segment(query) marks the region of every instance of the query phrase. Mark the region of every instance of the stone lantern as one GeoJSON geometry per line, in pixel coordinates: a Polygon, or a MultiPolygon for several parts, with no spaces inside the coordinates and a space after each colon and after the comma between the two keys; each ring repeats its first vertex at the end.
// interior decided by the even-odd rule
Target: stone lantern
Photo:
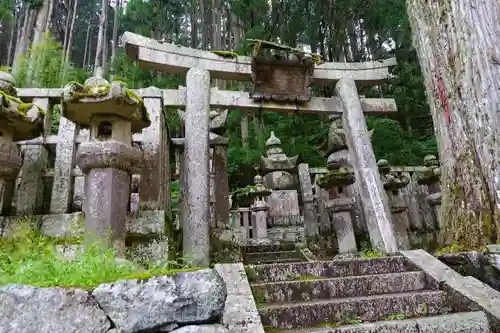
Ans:
{"type": "Polygon", "coordinates": [[[392,218],[397,241],[400,249],[410,249],[410,244],[408,234],[410,227],[408,211],[408,207],[402,195],[401,190],[409,184],[410,179],[401,172],[392,172],[388,161],[384,159],[380,159],[377,164],[381,179],[383,185],[387,196],[392,218]]]}
{"type": "Polygon", "coordinates": [[[439,161],[436,156],[432,155],[428,155],[424,157],[424,163],[425,169],[418,179],[418,185],[425,185],[428,187],[429,193],[426,197],[427,202],[432,208],[433,215],[434,221],[437,227],[440,227],[440,218],[439,213],[441,204],[442,196],[440,185],[440,178],[441,174],[440,165],[439,161]]]}
{"type": "Polygon", "coordinates": [[[281,147],[281,140],[275,136],[274,132],[271,130],[271,134],[266,143],[266,156],[261,156],[261,163],[260,168],[264,175],[264,180],[267,187],[273,190],[284,190],[293,188],[295,181],[292,174],[297,170],[297,164],[298,156],[291,157],[291,158],[286,155],[281,147]]]}
{"type": "Polygon", "coordinates": [[[0,193],[2,200],[2,206],[5,206],[4,189],[4,181],[14,179],[19,173],[22,163],[22,159],[16,154],[12,152],[12,148],[13,142],[17,141],[34,139],[43,133],[43,121],[44,111],[37,106],[30,103],[24,103],[15,96],[17,96],[13,77],[9,74],[5,72],[0,72],[0,193]]]}
{"type": "Polygon", "coordinates": [[[325,202],[325,209],[330,212],[331,223],[335,231],[338,245],[339,253],[351,253],[357,251],[353,222],[353,211],[355,202],[355,198],[349,195],[347,191],[347,187],[355,183],[355,176],[351,166],[348,160],[348,153],[346,144],[339,144],[345,141],[339,137],[339,142],[334,146],[339,150],[333,149],[327,160],[327,166],[328,172],[315,181],[320,188],[327,190],[330,194],[330,199],[325,202]]]}
{"type": "Polygon", "coordinates": [[[83,86],[73,83],[68,84],[64,89],[64,116],[70,120],[81,126],[90,128],[90,141],[80,144],[77,152],[76,163],[85,175],[85,189],[86,195],[84,204],[86,243],[98,241],[107,247],[114,247],[118,256],[123,256],[125,248],[125,230],[127,209],[129,202],[131,186],[131,175],[140,172],[142,157],[142,151],[132,145],[132,134],[139,132],[150,125],[147,112],[141,98],[135,95],[120,82],[108,82],[102,78],[96,77],[87,80],[83,86]]]}
{"type": "Polygon", "coordinates": [[[264,185],[263,178],[259,175],[254,176],[254,187],[251,192],[252,197],[254,198],[254,202],[250,207],[252,223],[253,237],[259,245],[269,241],[267,233],[267,219],[269,207],[269,204],[267,203],[265,198],[269,196],[272,192],[264,185]]]}

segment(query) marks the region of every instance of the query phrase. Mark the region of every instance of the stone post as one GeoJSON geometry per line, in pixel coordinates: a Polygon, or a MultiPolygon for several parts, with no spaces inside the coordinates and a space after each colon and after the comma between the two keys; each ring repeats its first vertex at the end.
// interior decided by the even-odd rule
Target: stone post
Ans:
{"type": "Polygon", "coordinates": [[[272,193],[265,186],[262,177],[258,175],[254,177],[255,188],[255,192],[253,193],[254,197],[255,195],[253,204],[250,206],[253,237],[257,245],[269,242],[267,230],[267,220],[269,208],[269,205],[264,198],[268,196],[272,193]]]}
{"type": "Polygon", "coordinates": [[[421,185],[425,185],[428,187],[429,193],[426,198],[427,201],[432,208],[434,223],[437,228],[441,227],[440,210],[441,201],[440,176],[440,169],[439,160],[433,155],[427,155],[424,159],[424,165],[426,169],[423,174],[419,177],[418,182],[421,185]]]}
{"type": "Polygon", "coordinates": [[[377,163],[383,185],[386,193],[392,216],[392,220],[394,227],[395,234],[398,244],[399,249],[407,250],[410,249],[410,243],[408,235],[410,227],[408,207],[402,195],[401,190],[409,184],[410,179],[400,173],[391,172],[388,160],[382,159],[377,163]]]}
{"type": "MultiPolygon", "coordinates": [[[[42,214],[43,207],[44,179],[48,161],[48,151],[46,147],[42,145],[23,145],[22,152],[24,157],[21,174],[21,178],[19,182],[17,190],[16,207],[18,215],[31,215],[42,214]]],[[[51,106],[48,98],[33,99],[33,103],[43,110],[49,110],[51,106]]],[[[46,115],[50,117],[51,114],[46,115]]]]}
{"type": "Polygon", "coordinates": [[[210,75],[208,71],[200,68],[192,68],[187,72],[186,84],[185,144],[185,162],[184,167],[186,191],[186,202],[187,214],[183,215],[184,219],[181,223],[183,230],[183,256],[195,266],[207,267],[210,263],[210,200],[209,185],[210,181],[209,166],[209,124],[210,102],[210,75]]]}
{"type": "Polygon", "coordinates": [[[308,164],[303,163],[298,165],[298,172],[302,199],[304,211],[304,229],[306,237],[310,237],[314,236],[318,234],[318,226],[316,220],[316,215],[314,211],[314,207],[313,202],[314,198],[313,194],[313,190],[310,173],[309,166],[308,164]]]}
{"type": "Polygon", "coordinates": [[[343,110],[343,121],[348,149],[351,156],[354,170],[359,181],[359,190],[367,226],[373,248],[378,251],[389,253],[395,253],[398,249],[396,238],[391,219],[390,210],[378,172],[375,158],[369,134],[364,117],[360,101],[354,80],[347,78],[341,78],[336,86],[336,90],[337,94],[340,98],[343,110]]]}
{"type": "Polygon", "coordinates": [[[227,145],[216,145],[214,149],[215,186],[215,218],[217,227],[222,229],[229,228],[229,212],[230,208],[229,201],[229,190],[227,145]]]}
{"type": "Polygon", "coordinates": [[[155,87],[151,87],[142,90],[143,100],[151,121],[151,125],[142,130],[142,139],[141,146],[143,153],[143,160],[139,187],[140,205],[140,210],[164,210],[170,218],[170,175],[168,130],[166,124],[166,120],[164,116],[161,90],[155,87]]]}
{"type": "Polygon", "coordinates": [[[76,163],[85,175],[85,191],[86,195],[84,201],[85,223],[85,236],[87,244],[98,242],[105,247],[113,247],[119,257],[124,256],[125,246],[125,230],[127,209],[130,198],[131,180],[131,174],[139,172],[142,160],[142,152],[132,146],[132,134],[137,132],[150,125],[146,109],[141,99],[136,96],[119,82],[110,83],[101,78],[91,78],[82,86],[72,83],[64,88],[65,116],[81,126],[90,126],[90,141],[80,144],[77,152],[76,163]]]}
{"type": "MultiPolygon", "coordinates": [[[[13,142],[32,139],[37,137],[43,133],[43,116],[42,107],[37,105],[41,102],[36,103],[28,110],[21,110],[22,106],[16,96],[17,96],[13,77],[9,74],[5,72],[0,72],[0,108],[0,194],[2,197],[2,208],[9,206],[10,198],[4,197],[4,193],[6,189],[5,181],[13,181],[20,171],[23,162],[20,157],[13,153],[13,142]]],[[[23,179],[20,185],[23,189],[30,192],[23,195],[21,200],[17,200],[21,205],[21,214],[33,214],[37,209],[41,209],[42,199],[36,191],[43,189],[43,183],[38,181],[29,185],[34,186],[35,193],[25,186],[32,175],[24,174],[23,179]]],[[[32,171],[36,180],[41,180],[41,174],[44,170],[31,169],[34,165],[30,165],[30,170],[24,170],[24,172],[32,171]]],[[[28,153],[27,158],[29,160],[33,156],[28,153]]]]}

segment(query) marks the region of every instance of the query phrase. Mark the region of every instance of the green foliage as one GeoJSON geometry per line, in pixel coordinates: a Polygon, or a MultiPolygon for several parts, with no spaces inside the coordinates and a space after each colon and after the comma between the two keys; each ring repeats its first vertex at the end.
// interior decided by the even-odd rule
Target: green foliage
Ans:
{"type": "Polygon", "coordinates": [[[18,223],[18,229],[13,235],[0,238],[0,285],[13,284],[25,284],[43,287],[61,286],[66,287],[78,287],[91,289],[102,283],[111,282],[124,279],[146,279],[152,276],[169,275],[182,271],[198,270],[195,268],[189,268],[171,269],[167,267],[157,267],[151,266],[148,270],[129,265],[116,263],[114,250],[103,250],[97,245],[90,246],[84,251],[78,252],[73,260],[65,260],[55,251],[55,246],[62,243],[41,235],[33,228],[33,222],[29,220],[22,220],[18,223]]]}
{"type": "Polygon", "coordinates": [[[60,73],[63,68],[62,47],[50,34],[46,34],[41,43],[33,45],[30,49],[27,54],[23,55],[17,60],[17,68],[15,73],[13,73],[18,87],[33,87],[56,88],[63,86],[65,83],[78,80],[78,72],[71,64],[64,68],[66,72],[64,83],[61,79],[60,73]],[[31,71],[30,75],[27,74],[31,71]],[[31,77],[31,83],[29,81],[31,77]]]}

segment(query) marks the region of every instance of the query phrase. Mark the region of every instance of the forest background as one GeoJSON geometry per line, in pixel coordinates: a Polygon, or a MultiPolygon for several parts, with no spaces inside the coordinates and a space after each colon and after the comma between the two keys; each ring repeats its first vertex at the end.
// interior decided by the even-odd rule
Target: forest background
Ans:
{"type": "MultiPolygon", "coordinates": [[[[327,61],[353,62],[377,60],[396,57],[398,64],[391,69],[392,77],[384,85],[362,89],[359,94],[369,97],[395,98],[399,113],[390,117],[367,117],[368,127],[375,129],[372,141],[377,159],[385,158],[393,165],[421,165],[426,154],[437,154],[432,119],[426,100],[422,74],[411,41],[411,35],[404,0],[128,0],[7,0],[1,0],[0,5],[0,64],[15,75],[18,87],[60,87],[70,81],[82,82],[97,68],[103,71],[106,77],[127,82],[130,89],[154,86],[161,88],[176,88],[184,83],[184,78],[141,69],[126,57],[120,46],[119,38],[126,30],[165,42],[208,50],[232,50],[241,55],[249,55],[251,50],[245,40],[249,38],[268,40],[318,53],[327,61]]],[[[231,110],[225,135],[229,138],[229,168],[231,189],[250,184],[261,155],[265,153],[265,142],[272,130],[281,140],[284,151],[290,156],[299,155],[299,160],[308,163],[313,167],[325,167],[326,159],[320,155],[316,147],[326,139],[330,121],[326,116],[293,116],[263,111],[260,115],[245,117],[237,110],[231,110]]],[[[179,134],[179,123],[176,110],[167,110],[170,135],[174,137],[179,134]]],[[[229,90],[248,90],[248,85],[232,82],[214,82],[229,90]]],[[[322,87],[312,91],[315,96],[330,97],[334,92],[333,87],[322,87]]],[[[58,113],[55,112],[54,130],[57,134],[58,113]]]]}

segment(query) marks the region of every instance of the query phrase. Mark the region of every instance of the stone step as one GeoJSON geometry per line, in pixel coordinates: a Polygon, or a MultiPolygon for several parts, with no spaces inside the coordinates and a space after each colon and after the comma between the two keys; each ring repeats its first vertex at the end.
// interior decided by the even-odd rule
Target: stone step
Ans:
{"type": "Polygon", "coordinates": [[[256,260],[250,260],[244,259],[244,263],[253,265],[268,264],[291,263],[298,263],[303,262],[306,260],[302,258],[283,258],[279,259],[273,258],[262,258],[264,259],[256,260]]]}
{"type": "Polygon", "coordinates": [[[362,258],[328,261],[305,262],[297,263],[268,264],[260,265],[248,265],[246,268],[247,275],[250,282],[264,282],[291,281],[296,280],[298,276],[303,276],[323,278],[327,278],[378,274],[397,273],[416,269],[407,264],[402,256],[391,256],[393,257],[369,258],[371,259],[362,258]]]}
{"type": "Polygon", "coordinates": [[[285,244],[273,245],[262,245],[246,246],[242,246],[241,249],[242,253],[268,252],[287,251],[294,251],[296,248],[295,243],[283,243],[285,244]]]}
{"type": "Polygon", "coordinates": [[[265,303],[271,304],[280,303],[290,303],[344,297],[353,297],[405,292],[439,288],[437,283],[426,278],[425,272],[416,271],[414,272],[409,272],[386,274],[381,274],[357,276],[319,279],[315,277],[301,276],[297,277],[297,281],[286,281],[251,284],[253,294],[256,302],[260,304],[265,303]]]}
{"type": "Polygon", "coordinates": [[[486,315],[482,312],[463,312],[458,313],[429,317],[425,317],[413,319],[399,320],[381,321],[373,323],[366,323],[333,327],[324,327],[308,328],[279,330],[280,333],[374,333],[378,332],[383,333],[473,333],[489,333],[490,329],[486,315]]]}
{"type": "Polygon", "coordinates": [[[275,305],[264,306],[259,308],[263,325],[281,329],[288,328],[308,327],[326,324],[344,323],[355,320],[366,321],[377,321],[395,314],[406,317],[417,317],[444,314],[452,311],[446,304],[446,294],[442,291],[419,291],[394,294],[342,298],[275,305]]]}
{"type": "Polygon", "coordinates": [[[286,259],[293,259],[301,261],[306,261],[298,250],[294,250],[292,251],[283,251],[261,252],[245,253],[243,254],[245,262],[253,262],[258,263],[258,262],[275,260],[286,259]]]}

